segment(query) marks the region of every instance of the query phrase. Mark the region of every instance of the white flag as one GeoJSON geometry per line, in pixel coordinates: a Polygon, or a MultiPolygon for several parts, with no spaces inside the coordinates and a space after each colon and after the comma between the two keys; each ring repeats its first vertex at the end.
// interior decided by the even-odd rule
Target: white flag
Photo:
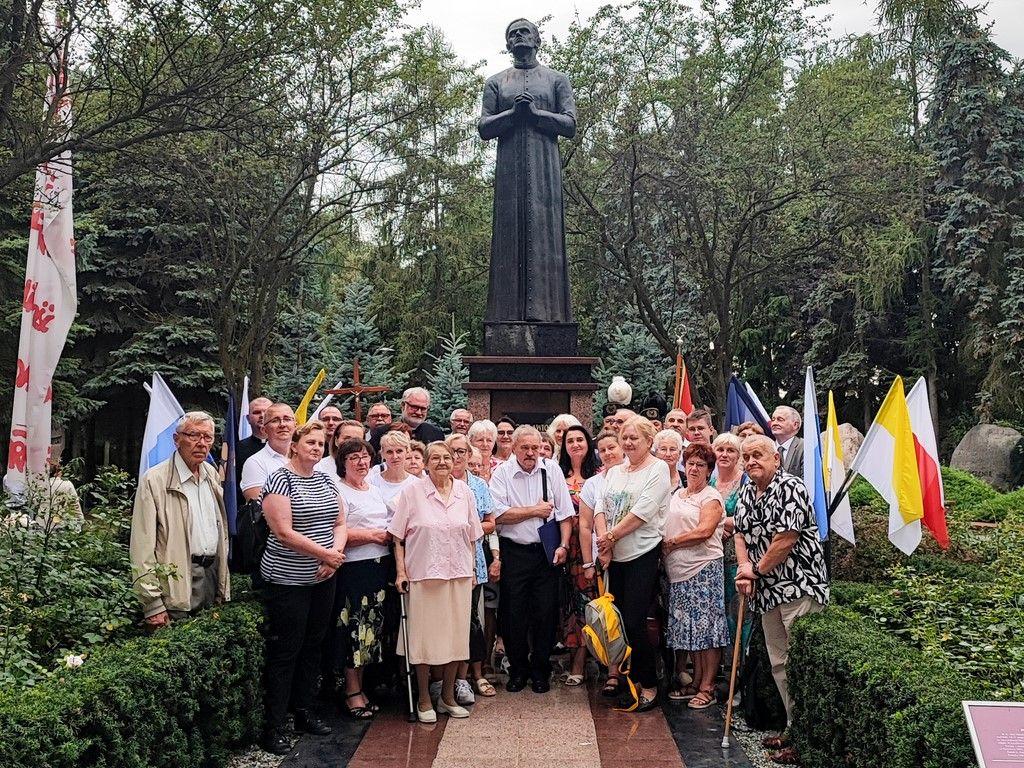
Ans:
{"type": "Polygon", "coordinates": [[[238,436],[239,440],[243,440],[251,436],[252,430],[248,417],[250,410],[250,406],[248,390],[249,384],[249,378],[246,374],[244,378],[242,394],[240,404],[240,410],[238,422],[238,436]]]}
{"type": "MultiPolygon", "coordinates": [[[[30,477],[38,479],[46,476],[51,441],[52,379],[77,310],[77,295],[72,200],[72,175],[71,154],[68,150],[37,167],[30,230],[12,414],[8,465],[4,485],[13,494],[23,494],[30,477]]],[[[65,92],[63,61],[57,61],[48,80],[45,114],[49,114],[52,103],[56,103],[53,116],[57,136],[66,135],[71,127],[70,101],[65,92]]]]}
{"type": "Polygon", "coordinates": [[[159,374],[154,372],[151,385],[147,390],[150,395],[150,401],[142,447],[139,471],[139,480],[151,468],[171,457],[175,449],[173,438],[179,420],[184,414],[184,410],[159,374]]]}

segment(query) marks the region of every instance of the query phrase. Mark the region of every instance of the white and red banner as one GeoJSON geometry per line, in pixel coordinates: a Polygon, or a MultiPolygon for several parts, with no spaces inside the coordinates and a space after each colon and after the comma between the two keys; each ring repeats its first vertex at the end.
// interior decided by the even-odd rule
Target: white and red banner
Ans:
{"type": "MultiPolygon", "coordinates": [[[[51,442],[52,380],[77,309],[75,250],[73,223],[71,154],[68,149],[37,168],[30,229],[18,357],[16,370],[8,463],[4,484],[8,492],[23,494],[30,478],[45,477],[51,442]]],[[[44,114],[53,116],[55,135],[66,135],[71,126],[71,109],[64,85],[65,69],[62,61],[58,61],[48,80],[44,114]]]]}

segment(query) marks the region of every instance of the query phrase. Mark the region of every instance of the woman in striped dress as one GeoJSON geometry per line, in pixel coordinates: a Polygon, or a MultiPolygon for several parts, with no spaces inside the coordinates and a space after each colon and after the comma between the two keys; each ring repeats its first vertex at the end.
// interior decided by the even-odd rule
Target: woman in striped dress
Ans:
{"type": "Polygon", "coordinates": [[[290,703],[295,712],[295,730],[324,736],[332,729],[309,710],[318,674],[321,643],[329,624],[334,597],[335,572],[345,559],[344,550],[347,538],[344,504],[331,477],[313,469],[323,455],[326,432],[323,423],[313,420],[294,431],[288,464],[272,473],[263,487],[261,499],[270,534],[261,563],[261,575],[266,582],[265,597],[268,631],[265,674],[266,692],[266,729],[262,746],[273,754],[285,754],[292,748],[284,726],[290,703]]]}

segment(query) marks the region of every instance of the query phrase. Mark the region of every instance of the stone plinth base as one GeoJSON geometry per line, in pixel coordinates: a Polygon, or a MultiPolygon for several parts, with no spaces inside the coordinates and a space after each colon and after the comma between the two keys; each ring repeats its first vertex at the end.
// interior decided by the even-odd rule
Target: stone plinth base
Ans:
{"type": "Polygon", "coordinates": [[[494,421],[507,414],[518,423],[546,426],[554,415],[569,412],[590,429],[593,421],[593,394],[601,385],[593,382],[590,375],[591,369],[599,359],[588,357],[468,356],[463,359],[470,372],[470,380],[465,386],[469,395],[469,409],[476,419],[490,419],[494,421]]]}
{"type": "Polygon", "coordinates": [[[578,325],[573,323],[510,322],[485,321],[484,350],[486,356],[573,356],[578,353],[578,325]]]}

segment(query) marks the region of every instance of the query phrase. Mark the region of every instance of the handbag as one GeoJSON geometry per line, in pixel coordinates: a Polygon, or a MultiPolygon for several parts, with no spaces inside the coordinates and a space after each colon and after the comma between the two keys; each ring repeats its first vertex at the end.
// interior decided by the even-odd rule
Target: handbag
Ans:
{"type": "MultiPolygon", "coordinates": [[[[232,570],[238,573],[254,575],[259,572],[262,559],[270,536],[270,528],[263,513],[261,498],[246,501],[239,511],[236,521],[236,535],[233,542],[231,556],[232,570]]],[[[286,471],[289,498],[293,495],[291,473],[286,471]]]]}
{"type": "MultiPolygon", "coordinates": [[[[538,535],[546,556],[549,565],[554,566],[553,561],[558,547],[561,546],[561,533],[559,524],[552,514],[551,518],[543,523],[538,530],[538,535]]],[[[546,469],[541,467],[542,487],[542,501],[548,501],[547,476],[546,469]]]]}

